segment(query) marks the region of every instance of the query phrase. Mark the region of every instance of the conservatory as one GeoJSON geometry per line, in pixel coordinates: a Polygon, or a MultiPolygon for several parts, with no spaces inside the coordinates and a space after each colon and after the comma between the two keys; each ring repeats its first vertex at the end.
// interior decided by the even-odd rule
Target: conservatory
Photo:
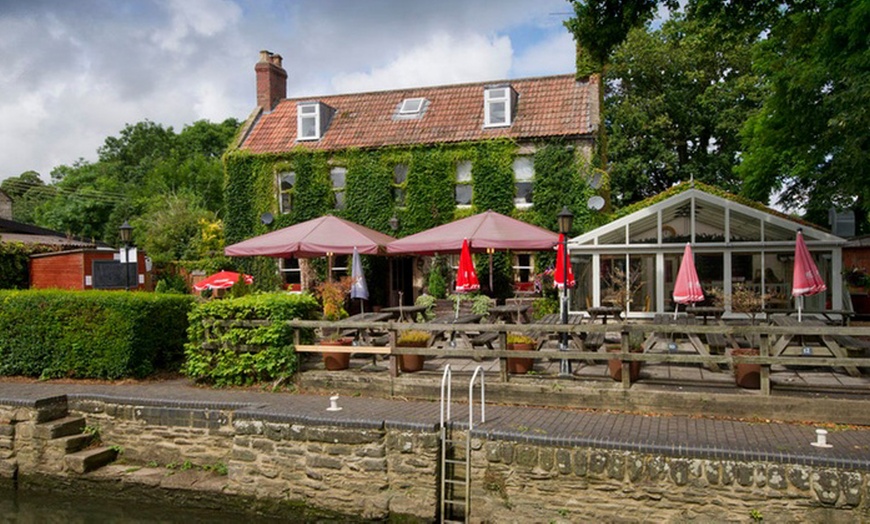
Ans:
{"type": "Polygon", "coordinates": [[[629,288],[628,315],[636,318],[651,317],[657,312],[674,312],[672,294],[685,243],[691,243],[700,280],[706,296],[716,289],[725,299],[726,315],[730,312],[730,294],[737,285],[757,291],[763,296],[766,311],[794,308],[791,289],[796,233],[801,227],[808,247],[828,288],[825,292],[805,298],[804,307],[809,310],[843,310],[842,256],[841,247],[846,241],[814,226],[758,204],[699,183],[684,183],[629,209],[627,214],[601,227],[571,239],[568,245],[577,281],[571,297],[572,310],[582,310],[611,303],[615,287],[629,288]]]}

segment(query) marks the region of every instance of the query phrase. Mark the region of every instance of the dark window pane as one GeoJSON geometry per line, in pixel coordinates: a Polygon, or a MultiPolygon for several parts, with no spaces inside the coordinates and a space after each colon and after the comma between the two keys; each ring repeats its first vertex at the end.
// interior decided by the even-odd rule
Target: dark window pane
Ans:
{"type": "Polygon", "coordinates": [[[408,166],[404,164],[397,164],[394,168],[394,183],[398,185],[404,183],[406,179],[408,171],[408,166]]]}
{"type": "Polygon", "coordinates": [[[516,182],[516,202],[521,203],[531,203],[532,199],[532,182],[516,182]]]}
{"type": "Polygon", "coordinates": [[[468,184],[457,184],[455,187],[455,193],[456,203],[460,205],[466,205],[471,204],[472,196],[472,186],[468,184]]]}

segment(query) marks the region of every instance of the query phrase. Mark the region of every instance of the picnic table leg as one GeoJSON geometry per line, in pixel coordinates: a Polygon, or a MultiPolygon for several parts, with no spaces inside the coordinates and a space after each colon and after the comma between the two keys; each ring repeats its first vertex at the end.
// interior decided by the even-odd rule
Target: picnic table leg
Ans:
{"type": "MultiPolygon", "coordinates": [[[[847,352],[832,338],[828,336],[822,336],[822,341],[829,349],[834,356],[838,358],[848,358],[847,352]]],[[[844,366],[844,368],[850,376],[855,377],[861,376],[860,371],[854,366],[844,366]]]]}
{"type": "Polygon", "coordinates": [[[398,364],[398,356],[392,353],[396,345],[397,337],[395,328],[389,331],[389,345],[390,349],[389,362],[389,372],[391,377],[394,378],[398,376],[399,367],[398,364]]]}
{"type": "MultiPolygon", "coordinates": [[[[700,355],[707,356],[711,356],[707,349],[704,345],[700,340],[696,334],[689,334],[688,338],[691,344],[696,350],[700,355]]],[[[718,364],[710,362],[705,366],[710,370],[716,372],[720,371],[718,364]]]]}

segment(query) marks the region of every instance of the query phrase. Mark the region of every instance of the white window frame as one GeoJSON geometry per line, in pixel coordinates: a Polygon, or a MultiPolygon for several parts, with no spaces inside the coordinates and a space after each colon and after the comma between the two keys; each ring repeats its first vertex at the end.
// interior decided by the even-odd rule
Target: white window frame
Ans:
{"type": "MultiPolygon", "coordinates": [[[[532,156],[516,156],[513,162],[514,180],[515,194],[516,195],[517,184],[522,183],[530,183],[534,190],[534,180],[535,176],[534,167],[534,160],[532,156]]],[[[514,204],[516,208],[521,209],[532,207],[532,202],[523,200],[522,202],[515,195],[514,199],[514,204]]]]}
{"type": "Polygon", "coordinates": [[[321,137],[321,107],[319,102],[307,102],[297,104],[297,140],[303,141],[306,140],[319,140],[321,137]],[[314,118],[314,136],[303,136],[303,120],[314,118]]]}
{"type": "Polygon", "coordinates": [[[398,113],[400,115],[412,115],[419,114],[423,108],[426,99],[419,97],[417,98],[408,98],[403,100],[398,113]]]}
{"type": "Polygon", "coordinates": [[[511,125],[511,117],[512,113],[511,100],[511,88],[508,86],[496,87],[486,88],[484,94],[484,127],[506,127],[511,125]],[[493,122],[492,117],[492,103],[504,103],[505,110],[504,112],[505,116],[503,122],[493,122]]]}

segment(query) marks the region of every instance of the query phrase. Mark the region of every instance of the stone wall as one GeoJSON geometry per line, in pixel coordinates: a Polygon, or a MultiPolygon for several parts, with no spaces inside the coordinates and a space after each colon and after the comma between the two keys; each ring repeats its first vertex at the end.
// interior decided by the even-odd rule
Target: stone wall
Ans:
{"type": "MultiPolygon", "coordinates": [[[[597,448],[475,437],[472,441],[472,522],[580,522],[619,518],[628,521],[750,521],[757,517],[772,521],[852,522],[870,520],[870,472],[797,464],[737,461],[724,458],[692,459],[597,448]]],[[[436,518],[439,442],[435,427],[399,426],[369,421],[354,421],[338,427],[319,420],[301,420],[223,407],[169,407],[128,405],[94,400],[76,400],[71,405],[73,413],[85,416],[89,426],[98,427],[104,443],[123,447],[122,459],[131,464],[192,462],[197,465],[225,463],[227,476],[202,488],[254,499],[298,503],[371,520],[397,514],[428,520],[436,518]]],[[[43,418],[39,409],[0,406],[0,478],[51,471],[56,475],[71,475],[51,463],[56,459],[39,440],[38,425],[43,418]]],[[[120,480],[136,482],[134,475],[120,480]]],[[[459,431],[452,438],[465,439],[459,431]]]]}

